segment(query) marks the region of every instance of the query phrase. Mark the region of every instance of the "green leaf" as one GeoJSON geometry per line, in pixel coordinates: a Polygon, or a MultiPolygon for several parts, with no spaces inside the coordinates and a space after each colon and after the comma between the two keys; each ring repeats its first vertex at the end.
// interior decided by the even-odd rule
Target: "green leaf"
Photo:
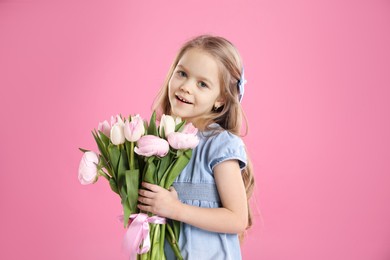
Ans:
{"type": "Polygon", "coordinates": [[[187,149],[189,150],[184,151],[184,154],[187,158],[189,161],[191,159],[193,151],[192,149],[187,149]]]}
{"type": "Polygon", "coordinates": [[[164,139],[166,139],[165,132],[165,128],[160,126],[161,136],[160,137],[164,139]]]}
{"type": "Polygon", "coordinates": [[[103,132],[99,131],[98,130],[100,138],[102,141],[105,147],[109,147],[108,146],[110,142],[109,136],[108,138],[103,132]]]}
{"type": "Polygon", "coordinates": [[[99,150],[103,157],[108,161],[109,161],[109,157],[107,149],[107,145],[106,147],[105,145],[99,137],[97,132],[96,131],[95,129],[94,131],[92,131],[93,136],[97,144],[99,150]]]}
{"type": "MultiPolygon", "coordinates": [[[[124,149],[120,149],[120,155],[119,159],[117,172],[118,176],[118,180],[117,181],[119,189],[122,191],[122,187],[123,187],[127,187],[126,186],[125,172],[129,169],[128,167],[128,163],[126,151],[124,149]]],[[[124,191],[127,195],[127,189],[125,188],[124,191]]]]}
{"type": "Polygon", "coordinates": [[[160,175],[159,171],[162,159],[162,158],[157,157],[156,159],[157,163],[155,172],[154,177],[154,181],[155,181],[154,183],[158,185],[160,180],[160,176],[164,175],[161,173],[160,175]]]}
{"type": "Polygon", "coordinates": [[[117,184],[114,178],[110,178],[109,183],[110,186],[112,191],[113,191],[119,195],[119,193],[118,189],[117,184]]]}
{"type": "Polygon", "coordinates": [[[157,182],[160,186],[164,187],[164,181],[166,178],[167,169],[170,168],[172,155],[171,153],[168,153],[166,156],[160,159],[160,163],[158,167],[157,176],[157,182]]]}
{"type": "Polygon", "coordinates": [[[154,163],[154,156],[151,157],[147,159],[149,160],[147,160],[144,174],[143,179],[144,181],[149,183],[156,184],[154,180],[155,179],[155,175],[156,167],[154,163]]]}
{"type": "MultiPolygon", "coordinates": [[[[135,156],[136,160],[135,158],[135,168],[140,169],[142,171],[145,167],[146,161],[145,163],[144,157],[140,156],[135,156]]],[[[142,177],[144,176],[139,176],[142,177]]]]}
{"type": "Polygon", "coordinates": [[[118,170],[118,166],[121,154],[119,147],[115,145],[111,144],[108,146],[108,150],[109,160],[111,164],[114,176],[117,180],[118,176],[117,177],[118,170]]]}
{"type": "Polygon", "coordinates": [[[87,152],[91,151],[92,150],[88,150],[81,148],[79,148],[80,151],[84,153],[87,152]]]}
{"type": "Polygon", "coordinates": [[[127,196],[129,207],[131,214],[139,212],[138,211],[137,207],[138,201],[138,194],[140,178],[139,179],[140,174],[139,169],[135,169],[133,170],[127,170],[125,173],[126,184],[127,192],[127,196]]]}
{"type": "MultiPolygon", "coordinates": [[[[165,183],[166,183],[167,176],[168,176],[175,163],[177,159],[176,159],[172,161],[169,166],[164,173],[161,179],[160,181],[159,179],[159,186],[164,187],[166,187],[165,183]]],[[[168,189],[170,187],[169,185],[168,189]]]]}
{"type": "Polygon", "coordinates": [[[156,112],[154,111],[150,119],[150,121],[147,133],[150,135],[153,135],[158,136],[158,134],[156,124],[156,112]]]}
{"type": "Polygon", "coordinates": [[[174,154],[170,153],[169,152],[166,156],[161,159],[160,168],[159,166],[157,174],[158,180],[158,185],[162,186],[160,187],[165,187],[165,181],[167,178],[167,176],[173,166],[176,159],[172,160],[174,154]]]}
{"type": "Polygon", "coordinates": [[[145,119],[144,121],[144,128],[146,133],[144,134],[147,134],[148,128],[148,123],[145,119]]]}
{"type": "Polygon", "coordinates": [[[111,166],[106,160],[103,156],[99,155],[99,163],[103,169],[104,168],[105,168],[110,176],[112,177],[114,176],[113,174],[113,170],[112,172],[111,166]]]}
{"type": "Polygon", "coordinates": [[[118,164],[118,172],[122,171],[124,172],[129,169],[128,164],[128,160],[127,156],[126,151],[125,149],[120,149],[120,160],[118,164]]]}
{"type": "Polygon", "coordinates": [[[124,215],[123,223],[124,221],[124,227],[127,228],[129,220],[129,218],[131,214],[130,208],[128,203],[127,196],[123,196],[122,199],[122,203],[124,215]]]}
{"type": "Polygon", "coordinates": [[[176,178],[182,171],[188,163],[190,159],[192,154],[192,150],[187,150],[187,151],[182,154],[182,155],[178,157],[172,167],[167,174],[164,186],[167,190],[173,183],[176,178]]]}
{"type": "Polygon", "coordinates": [[[185,125],[186,121],[182,120],[184,121],[182,121],[178,124],[175,126],[175,132],[179,132],[182,131],[185,125]]]}

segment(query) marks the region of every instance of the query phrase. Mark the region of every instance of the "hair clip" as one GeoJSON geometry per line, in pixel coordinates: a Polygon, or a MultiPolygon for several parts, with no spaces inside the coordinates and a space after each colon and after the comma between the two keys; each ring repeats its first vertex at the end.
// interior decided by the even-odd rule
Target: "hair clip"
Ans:
{"type": "Polygon", "coordinates": [[[242,73],[240,78],[237,83],[237,85],[239,92],[239,102],[241,102],[244,94],[244,87],[247,82],[247,81],[244,76],[244,67],[242,70],[242,73]]]}

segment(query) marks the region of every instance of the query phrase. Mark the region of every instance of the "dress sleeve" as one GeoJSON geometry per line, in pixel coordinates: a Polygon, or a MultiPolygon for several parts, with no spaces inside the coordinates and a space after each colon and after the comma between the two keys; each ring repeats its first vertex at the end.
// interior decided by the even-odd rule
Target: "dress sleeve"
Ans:
{"type": "Polygon", "coordinates": [[[238,160],[239,164],[241,170],[247,166],[247,158],[246,153],[245,146],[241,138],[227,131],[223,131],[215,136],[213,138],[210,148],[208,156],[209,156],[209,166],[212,171],[216,165],[224,161],[234,159],[238,160]]]}

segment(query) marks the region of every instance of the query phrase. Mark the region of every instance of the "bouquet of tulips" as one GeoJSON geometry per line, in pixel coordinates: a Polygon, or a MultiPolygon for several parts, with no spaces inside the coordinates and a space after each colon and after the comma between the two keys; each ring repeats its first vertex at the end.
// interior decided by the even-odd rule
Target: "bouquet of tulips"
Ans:
{"type": "Polygon", "coordinates": [[[111,122],[106,121],[99,123],[98,130],[94,129],[92,133],[100,153],[80,148],[84,154],[79,165],[79,181],[83,184],[95,183],[100,176],[107,179],[112,190],[120,196],[123,209],[123,224],[127,229],[124,241],[124,247],[129,251],[131,259],[165,259],[164,248],[164,241],[168,241],[178,259],[182,259],[177,243],[180,230],[180,223],[176,221],[167,222],[165,218],[154,216],[150,213],[142,212],[137,208],[138,192],[141,182],[145,181],[168,189],[176,178],[188,163],[192,155],[192,149],[198,145],[197,129],[191,124],[168,115],[163,115],[159,123],[155,120],[157,114],[153,113],[148,125],[139,115],[124,118],[119,115],[111,118],[111,122]]]}

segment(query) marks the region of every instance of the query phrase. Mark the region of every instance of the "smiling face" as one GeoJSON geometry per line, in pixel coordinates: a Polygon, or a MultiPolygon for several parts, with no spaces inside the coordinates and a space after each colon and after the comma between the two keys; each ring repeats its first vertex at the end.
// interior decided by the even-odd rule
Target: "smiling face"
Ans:
{"type": "Polygon", "coordinates": [[[223,105],[223,100],[220,95],[219,67],[214,58],[206,52],[199,49],[190,49],[181,57],[169,81],[168,88],[169,101],[171,106],[172,115],[178,116],[190,122],[196,123],[196,121],[202,119],[202,117],[210,113],[214,107],[219,107],[223,105]]]}

